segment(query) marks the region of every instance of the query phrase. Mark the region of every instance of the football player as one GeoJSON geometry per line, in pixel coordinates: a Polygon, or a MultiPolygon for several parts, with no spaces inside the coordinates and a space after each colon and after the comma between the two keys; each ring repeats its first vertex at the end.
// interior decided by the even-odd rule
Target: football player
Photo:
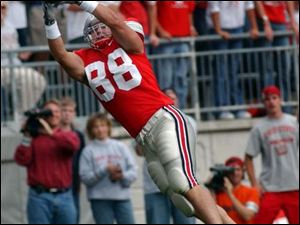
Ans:
{"type": "Polygon", "coordinates": [[[95,1],[44,1],[44,15],[46,34],[50,50],[53,56],[72,78],[88,86],[106,109],[129,133],[143,147],[150,175],[162,192],[169,196],[174,205],[182,211],[186,216],[195,216],[206,223],[234,223],[221,208],[217,207],[214,201],[207,190],[199,185],[194,175],[196,136],[191,125],[187,120],[184,114],[172,105],[172,101],[160,91],[150,63],[144,51],[144,37],[142,25],[133,20],[124,21],[117,13],[95,1]],[[83,9],[92,15],[87,19],[84,29],[84,36],[90,47],[73,52],[66,51],[58,26],[51,12],[53,7],[65,3],[71,3],[79,5],[83,9]]]}

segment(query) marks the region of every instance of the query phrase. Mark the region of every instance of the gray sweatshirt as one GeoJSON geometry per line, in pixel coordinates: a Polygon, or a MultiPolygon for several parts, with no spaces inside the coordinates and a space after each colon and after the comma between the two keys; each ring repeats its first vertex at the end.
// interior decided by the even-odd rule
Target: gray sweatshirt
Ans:
{"type": "Polygon", "coordinates": [[[264,118],[252,129],[246,150],[246,154],[255,157],[260,154],[262,154],[262,172],[260,178],[261,183],[267,192],[278,192],[299,190],[299,125],[296,117],[286,114],[285,114],[279,119],[264,118]]]}
{"type": "Polygon", "coordinates": [[[91,141],[84,149],[81,156],[80,161],[80,176],[82,181],[87,187],[87,194],[89,199],[121,200],[125,200],[130,198],[130,185],[136,180],[137,176],[137,168],[136,163],[134,159],[126,145],[119,141],[111,139],[104,140],[106,141],[95,140],[91,141]],[[120,166],[122,170],[123,176],[124,177],[121,181],[112,182],[109,177],[109,174],[106,169],[109,162],[120,166]]]}

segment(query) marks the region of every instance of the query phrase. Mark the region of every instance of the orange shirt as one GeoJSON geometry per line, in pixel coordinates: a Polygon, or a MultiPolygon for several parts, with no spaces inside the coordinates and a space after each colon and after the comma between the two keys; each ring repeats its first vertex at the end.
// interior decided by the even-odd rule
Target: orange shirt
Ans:
{"type": "MultiPolygon", "coordinates": [[[[238,186],[234,188],[233,193],[236,198],[245,206],[250,203],[250,205],[256,204],[257,208],[259,204],[259,194],[257,190],[255,189],[241,184],[241,185],[238,186]]],[[[233,205],[233,204],[228,196],[225,192],[221,192],[216,194],[216,198],[217,204],[223,208],[234,221],[238,224],[249,224],[253,221],[246,221],[241,218],[238,213],[235,209],[233,205]]]]}

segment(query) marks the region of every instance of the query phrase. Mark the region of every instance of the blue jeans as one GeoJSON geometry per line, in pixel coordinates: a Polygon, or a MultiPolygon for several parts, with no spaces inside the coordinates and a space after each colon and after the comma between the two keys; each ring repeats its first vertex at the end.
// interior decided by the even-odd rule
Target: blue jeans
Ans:
{"type": "Polygon", "coordinates": [[[28,39],[29,33],[27,28],[20,28],[22,29],[17,29],[18,36],[18,40],[20,44],[21,47],[28,46],[28,39]]]}
{"type": "MultiPolygon", "coordinates": [[[[244,102],[243,94],[240,87],[238,74],[240,63],[239,55],[235,54],[228,54],[224,55],[217,55],[214,63],[215,75],[214,84],[215,106],[242,105],[244,102]]],[[[216,50],[241,49],[243,48],[243,44],[242,40],[232,40],[228,41],[222,40],[212,44],[213,48],[216,50]]],[[[243,33],[243,27],[233,29],[223,29],[231,34],[238,34],[243,33]]],[[[216,34],[214,31],[211,33],[216,34]]]]}
{"type": "Polygon", "coordinates": [[[8,115],[7,116],[8,107],[9,107],[7,103],[7,98],[8,98],[6,89],[5,88],[1,86],[1,121],[5,121],[8,115]]]}
{"type": "MultiPolygon", "coordinates": [[[[292,83],[291,74],[291,55],[284,51],[279,51],[275,53],[272,52],[262,53],[260,59],[260,71],[262,88],[269,85],[277,85],[281,88],[282,92],[282,96],[284,101],[290,100],[288,94],[291,89],[291,81],[292,83]],[[274,78],[274,70],[278,74],[274,78]]],[[[266,39],[260,39],[255,43],[259,47],[276,47],[289,46],[289,38],[285,36],[277,37],[271,42],[266,39]]],[[[271,23],[273,31],[287,31],[286,24],[279,24],[271,23]]],[[[263,31],[263,24],[259,23],[260,30],[263,31]]]]}
{"type": "Polygon", "coordinates": [[[73,200],[71,190],[64,193],[53,194],[51,193],[37,193],[35,190],[31,189],[29,191],[29,197],[27,205],[27,212],[28,220],[29,224],[76,224],[76,213],[73,200]]]}
{"type": "Polygon", "coordinates": [[[73,199],[75,208],[76,216],[76,224],[79,224],[80,220],[80,193],[78,192],[76,193],[72,192],[73,199]]]}
{"type": "Polygon", "coordinates": [[[175,224],[195,224],[195,218],[191,217],[187,217],[180,212],[171,202],[166,196],[161,193],[155,193],[151,194],[145,194],[144,199],[145,197],[145,202],[146,220],[147,224],[170,224],[171,215],[172,216],[174,225],[175,224]]]}
{"type": "MultiPolygon", "coordinates": [[[[156,73],[161,90],[171,88],[175,90],[178,96],[179,102],[179,108],[185,108],[186,104],[187,97],[188,91],[188,78],[187,80],[189,69],[189,58],[177,57],[179,58],[161,59],[156,61],[156,73]]],[[[157,54],[167,54],[171,55],[179,53],[186,53],[190,51],[190,47],[188,43],[168,43],[166,44],[162,44],[153,50],[157,54]]]]}
{"type": "Polygon", "coordinates": [[[133,208],[130,200],[91,200],[91,205],[94,219],[95,219],[96,224],[113,224],[115,219],[118,224],[134,224],[133,208]]]}

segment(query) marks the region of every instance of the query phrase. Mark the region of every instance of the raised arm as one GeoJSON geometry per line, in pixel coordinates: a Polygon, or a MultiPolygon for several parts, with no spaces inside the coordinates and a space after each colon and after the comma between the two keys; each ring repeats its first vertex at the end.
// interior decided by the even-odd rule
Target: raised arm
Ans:
{"type": "Polygon", "coordinates": [[[47,40],[48,38],[48,44],[52,55],[55,59],[65,70],[72,78],[83,83],[88,84],[85,74],[84,69],[84,64],[79,56],[72,52],[68,52],[65,48],[60,32],[58,28],[57,23],[52,15],[53,11],[52,7],[49,4],[43,3],[44,14],[44,18],[47,40]]]}
{"type": "MultiPolygon", "coordinates": [[[[144,49],[143,41],[142,40],[135,31],[134,31],[125,23],[120,14],[114,11],[110,8],[106,6],[97,3],[96,9],[92,11],[92,13],[95,17],[108,26],[111,30],[114,38],[122,47],[125,51],[138,54],[143,53],[144,49]]],[[[85,1],[80,4],[80,5],[84,10],[85,8],[85,4],[90,4],[91,5],[96,3],[92,1],[85,1]]]]}
{"type": "MultiPolygon", "coordinates": [[[[98,3],[97,1],[46,1],[48,5],[53,5],[55,6],[66,3],[76,4],[80,6],[80,8],[94,15],[98,19],[105,24],[111,29],[113,37],[122,47],[125,51],[138,54],[143,53],[144,49],[143,41],[136,32],[131,29],[125,22],[120,14],[108,7],[98,3]]],[[[140,29],[142,30],[142,26],[140,29]]]]}

